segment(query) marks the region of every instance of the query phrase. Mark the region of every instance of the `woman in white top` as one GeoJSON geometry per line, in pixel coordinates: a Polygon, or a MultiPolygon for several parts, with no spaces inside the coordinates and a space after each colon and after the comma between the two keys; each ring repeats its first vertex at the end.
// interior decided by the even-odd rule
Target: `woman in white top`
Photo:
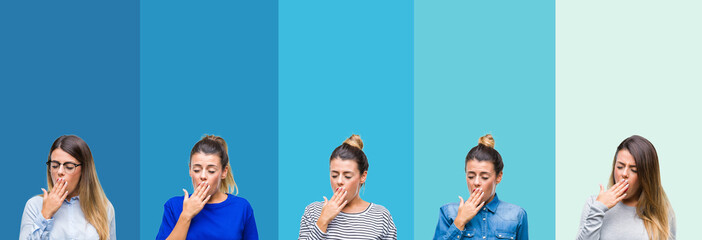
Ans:
{"type": "Polygon", "coordinates": [[[20,230],[19,240],[32,239],[91,239],[116,240],[114,210],[104,193],[97,176],[91,152],[87,144],[80,138],[74,135],[64,135],[55,140],[50,150],[46,170],[47,174],[48,190],[42,188],[43,193],[28,200],[23,213],[20,230]]]}

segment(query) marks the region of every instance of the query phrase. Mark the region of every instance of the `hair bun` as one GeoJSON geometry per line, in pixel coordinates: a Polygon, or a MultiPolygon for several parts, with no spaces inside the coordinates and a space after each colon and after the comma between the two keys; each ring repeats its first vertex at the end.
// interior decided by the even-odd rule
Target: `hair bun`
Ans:
{"type": "Polygon", "coordinates": [[[492,148],[494,148],[495,144],[494,140],[491,134],[486,134],[486,135],[479,138],[479,144],[482,145],[492,148]]]}
{"type": "Polygon", "coordinates": [[[363,142],[360,137],[359,135],[353,134],[347,139],[342,143],[344,143],[354,147],[358,148],[362,150],[363,148],[363,142]]]}

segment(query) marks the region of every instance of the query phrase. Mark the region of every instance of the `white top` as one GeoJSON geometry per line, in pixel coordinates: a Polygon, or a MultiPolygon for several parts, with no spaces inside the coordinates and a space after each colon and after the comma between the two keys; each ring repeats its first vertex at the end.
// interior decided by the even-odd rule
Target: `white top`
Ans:
{"type": "MultiPolygon", "coordinates": [[[[45,219],[41,213],[43,200],[43,196],[35,196],[28,200],[25,206],[21,222],[19,240],[47,240],[51,239],[74,240],[91,240],[100,239],[96,230],[85,218],[80,206],[79,197],[64,200],[61,206],[51,219],[45,219]]],[[[113,205],[108,201],[109,236],[111,240],[116,240],[115,219],[113,205]]]]}

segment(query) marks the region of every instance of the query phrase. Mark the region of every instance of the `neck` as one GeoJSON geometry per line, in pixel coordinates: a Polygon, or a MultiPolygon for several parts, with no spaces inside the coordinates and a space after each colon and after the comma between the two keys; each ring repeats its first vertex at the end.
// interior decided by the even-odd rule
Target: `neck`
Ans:
{"type": "Polygon", "coordinates": [[[495,194],[491,195],[493,196],[489,196],[491,197],[485,201],[485,205],[486,205],[491,202],[494,198],[495,196],[495,194]]]}
{"type": "Polygon", "coordinates": [[[222,192],[218,191],[216,193],[211,196],[208,202],[208,203],[212,204],[213,203],[220,203],[226,200],[228,195],[222,192]]]}
{"type": "Polygon", "coordinates": [[[367,208],[369,203],[363,200],[357,195],[352,200],[348,202],[342,210],[342,212],[351,213],[361,212],[367,208]]]}
{"type": "Polygon", "coordinates": [[[623,198],[622,203],[628,206],[635,207],[638,205],[639,197],[640,197],[640,193],[628,198],[624,199],[623,198]]]}

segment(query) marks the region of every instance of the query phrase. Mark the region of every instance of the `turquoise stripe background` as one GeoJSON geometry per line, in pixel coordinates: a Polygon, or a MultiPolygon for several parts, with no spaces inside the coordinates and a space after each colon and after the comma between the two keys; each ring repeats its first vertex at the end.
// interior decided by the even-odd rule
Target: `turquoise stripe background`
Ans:
{"type": "Polygon", "coordinates": [[[417,239],[431,239],[438,220],[439,207],[446,203],[458,201],[458,195],[468,198],[464,167],[466,153],[476,145],[479,137],[488,133],[492,133],[505,164],[503,179],[496,189],[500,199],[523,207],[528,213],[530,239],[554,239],[555,196],[554,191],[555,136],[554,16],[554,1],[510,1],[506,2],[440,1],[415,0],[415,149],[414,234],[417,239]]]}
{"type": "Polygon", "coordinates": [[[365,191],[361,192],[363,199],[385,206],[392,213],[400,239],[412,239],[412,193],[413,189],[412,158],[413,95],[412,88],[412,3],[407,1],[279,1],[279,109],[279,239],[291,239],[298,235],[300,219],[307,204],[316,201],[323,201],[322,196],[332,197],[328,165],[331,151],[352,134],[361,134],[370,165],[365,191]]]}

